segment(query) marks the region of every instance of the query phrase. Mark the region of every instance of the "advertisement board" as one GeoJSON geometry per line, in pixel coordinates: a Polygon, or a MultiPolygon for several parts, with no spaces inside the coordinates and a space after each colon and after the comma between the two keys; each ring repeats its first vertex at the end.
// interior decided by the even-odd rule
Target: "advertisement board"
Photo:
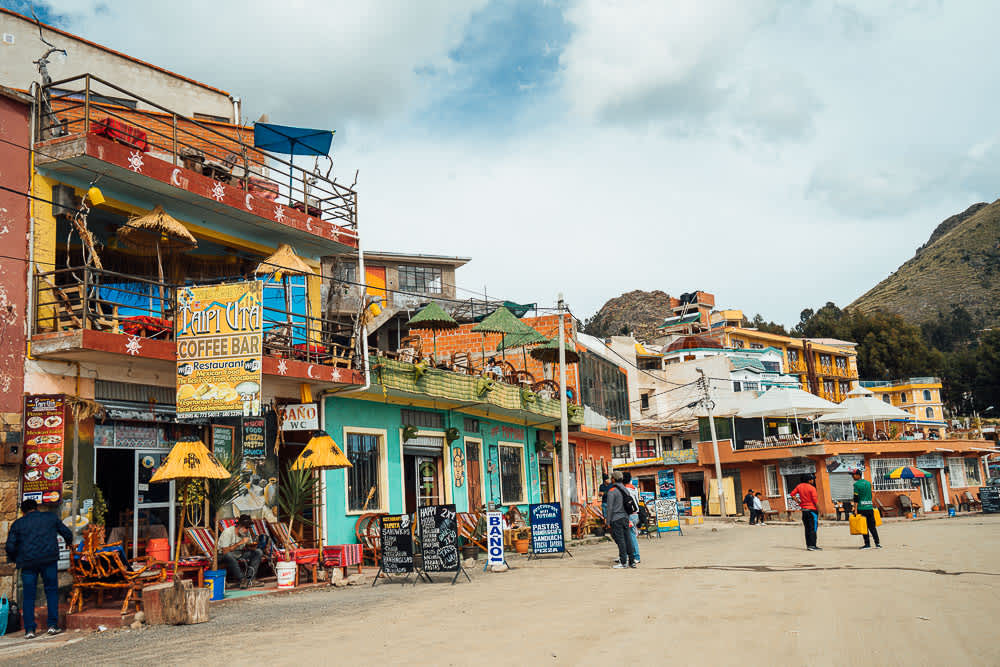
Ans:
{"type": "Polygon", "coordinates": [[[503,529],[503,517],[501,512],[497,511],[487,511],[486,516],[487,538],[487,565],[499,565],[505,563],[504,552],[503,529]]]}
{"type": "Polygon", "coordinates": [[[281,427],[283,431],[300,431],[307,430],[311,431],[319,429],[319,412],[317,403],[309,403],[307,404],[293,404],[285,405],[280,408],[281,416],[281,427]]]}
{"type": "Polygon", "coordinates": [[[658,496],[655,505],[658,532],[666,532],[680,529],[676,492],[675,475],[673,469],[658,470],[657,479],[658,496]]]}
{"type": "Polygon", "coordinates": [[[564,549],[564,539],[562,527],[560,503],[554,503],[531,504],[529,508],[529,521],[531,529],[531,549],[533,554],[541,554],[562,553],[564,549]]]}
{"type": "Polygon", "coordinates": [[[177,391],[176,398],[176,413],[179,418],[204,418],[234,416],[257,416],[261,415],[262,285],[258,280],[217,285],[184,287],[178,291],[178,308],[176,318],[177,391]]]}
{"type": "Polygon", "coordinates": [[[65,453],[64,449],[68,414],[66,399],[63,395],[40,395],[25,397],[24,460],[22,486],[22,499],[33,499],[40,503],[54,503],[60,500],[62,490],[65,453]]]}

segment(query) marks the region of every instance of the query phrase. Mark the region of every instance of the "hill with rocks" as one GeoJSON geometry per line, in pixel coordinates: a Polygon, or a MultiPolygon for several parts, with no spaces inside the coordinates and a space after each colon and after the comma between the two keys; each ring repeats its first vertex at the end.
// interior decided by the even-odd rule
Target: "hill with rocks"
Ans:
{"type": "Polygon", "coordinates": [[[637,340],[644,341],[655,337],[656,329],[671,312],[670,295],[660,290],[650,291],[634,290],[609,300],[591,317],[586,320],[583,332],[601,338],[631,333],[637,340]]]}

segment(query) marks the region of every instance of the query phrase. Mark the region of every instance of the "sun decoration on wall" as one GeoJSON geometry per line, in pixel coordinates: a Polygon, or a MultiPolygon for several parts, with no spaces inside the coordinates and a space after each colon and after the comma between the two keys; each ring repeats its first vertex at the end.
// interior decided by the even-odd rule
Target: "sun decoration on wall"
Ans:
{"type": "Polygon", "coordinates": [[[143,160],[143,156],[138,150],[129,154],[128,160],[129,166],[134,172],[141,173],[142,169],[144,165],[143,160]]]}

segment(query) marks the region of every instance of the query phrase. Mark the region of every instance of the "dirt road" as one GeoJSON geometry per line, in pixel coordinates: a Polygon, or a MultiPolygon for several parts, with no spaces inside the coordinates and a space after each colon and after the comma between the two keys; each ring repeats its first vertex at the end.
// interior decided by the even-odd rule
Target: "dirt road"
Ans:
{"type": "Polygon", "coordinates": [[[513,561],[514,570],[500,574],[473,573],[473,583],[333,589],[236,601],[213,609],[213,620],[208,624],[96,635],[72,644],[30,654],[32,664],[302,664],[307,661],[334,664],[573,664],[606,665],[623,661],[733,665],[1000,665],[1000,644],[995,629],[1000,610],[1000,517],[980,515],[961,519],[885,523],[881,532],[885,549],[859,551],[860,538],[849,537],[846,524],[820,528],[820,552],[805,552],[799,526],[708,525],[640,544],[642,563],[638,570],[612,570],[613,544],[580,547],[572,560],[513,561]]]}

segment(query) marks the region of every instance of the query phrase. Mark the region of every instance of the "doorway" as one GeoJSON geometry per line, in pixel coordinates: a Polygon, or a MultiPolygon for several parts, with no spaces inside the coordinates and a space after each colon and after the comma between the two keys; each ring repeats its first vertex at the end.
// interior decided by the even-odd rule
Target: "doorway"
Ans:
{"type": "Polygon", "coordinates": [[[935,505],[941,507],[938,491],[938,485],[935,477],[926,477],[920,479],[920,486],[924,512],[930,512],[935,505]]]}
{"type": "Polygon", "coordinates": [[[546,460],[539,456],[539,477],[541,502],[545,503],[554,502],[556,498],[555,489],[555,481],[553,463],[551,456],[546,460]]]}
{"type": "Polygon", "coordinates": [[[442,498],[441,469],[442,457],[423,454],[405,454],[404,459],[404,483],[405,487],[404,498],[407,513],[413,514],[420,507],[440,504],[444,502],[442,498]]]}
{"type": "Polygon", "coordinates": [[[483,505],[482,470],[481,463],[481,442],[474,440],[466,439],[465,443],[466,449],[466,465],[467,485],[468,503],[469,511],[475,511],[481,509],[483,505]]]}
{"type": "Polygon", "coordinates": [[[175,483],[150,483],[151,477],[163,462],[168,452],[162,449],[150,450],[116,449],[96,448],[95,453],[95,482],[104,497],[106,509],[107,542],[121,541],[125,545],[127,554],[132,558],[145,556],[148,539],[167,538],[172,550],[175,538],[175,483]]]}
{"type": "Polygon", "coordinates": [[[168,543],[173,546],[175,514],[175,482],[163,483],[149,483],[156,470],[166,461],[168,452],[163,450],[134,450],[135,487],[135,515],[136,519],[133,523],[133,558],[146,553],[145,548],[150,539],[168,539],[168,543]]]}
{"type": "Polygon", "coordinates": [[[700,498],[702,507],[707,507],[703,473],[699,472],[681,473],[681,480],[684,486],[685,496],[683,499],[689,502],[693,498],[700,498]]]}

